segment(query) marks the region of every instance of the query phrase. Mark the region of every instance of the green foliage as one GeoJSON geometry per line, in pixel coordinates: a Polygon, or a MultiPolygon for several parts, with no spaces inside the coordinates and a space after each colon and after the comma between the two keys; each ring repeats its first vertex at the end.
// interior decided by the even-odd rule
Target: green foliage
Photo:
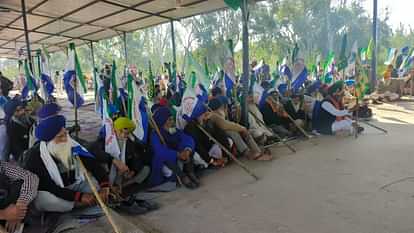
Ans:
{"type": "MultiPolygon", "coordinates": [[[[367,47],[371,37],[371,20],[363,6],[363,0],[334,1],[330,0],[268,0],[249,5],[250,15],[249,19],[250,59],[263,60],[274,70],[277,62],[286,56],[291,54],[296,42],[308,67],[313,65],[318,54],[322,54],[322,60],[325,60],[330,51],[341,54],[341,38],[346,32],[348,45],[358,41],[359,47],[367,47]]],[[[234,41],[236,69],[240,74],[242,61],[241,40],[241,11],[236,11],[229,9],[184,19],[175,23],[175,35],[177,47],[177,71],[183,71],[186,66],[185,51],[191,51],[195,60],[200,64],[207,60],[207,69],[212,73],[224,64],[225,50],[223,46],[229,38],[234,41]]],[[[170,24],[168,23],[127,34],[128,63],[137,65],[138,69],[147,73],[148,61],[152,61],[152,67],[154,75],[162,72],[164,62],[172,62],[172,50],[170,24]]],[[[383,63],[387,55],[387,48],[391,47],[400,48],[406,45],[414,45],[414,31],[401,26],[393,32],[387,22],[389,13],[385,12],[379,21],[378,62],[379,71],[383,70],[383,63]]],[[[119,68],[116,73],[120,78],[125,72],[125,58],[123,40],[122,35],[94,43],[95,61],[97,67],[101,69],[103,64],[110,63],[114,60],[119,68]]],[[[76,47],[82,70],[91,78],[92,62],[89,44],[76,47]]],[[[63,70],[66,60],[65,47],[62,50],[51,54],[50,67],[52,72],[63,70]]],[[[0,60],[0,68],[8,77],[13,78],[17,76],[17,65],[12,62],[5,66],[0,60]]],[[[347,46],[344,53],[349,56],[351,47],[347,46]]]]}

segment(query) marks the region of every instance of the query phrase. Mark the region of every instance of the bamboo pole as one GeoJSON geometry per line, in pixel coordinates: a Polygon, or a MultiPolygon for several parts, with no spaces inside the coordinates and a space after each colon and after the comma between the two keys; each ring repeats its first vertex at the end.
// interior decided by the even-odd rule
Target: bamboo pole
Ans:
{"type": "Polygon", "coordinates": [[[109,222],[113,229],[115,233],[121,233],[121,232],[112,217],[110,213],[108,208],[99,195],[92,180],[89,175],[83,163],[79,157],[80,156],[76,156],[77,159],[79,163],[87,181],[93,193],[93,194],[98,202],[99,205],[102,209],[109,222]]]}
{"type": "Polygon", "coordinates": [[[272,132],[275,137],[289,149],[294,153],[296,153],[296,151],[292,146],[287,143],[285,139],[283,139],[276,133],[271,129],[260,119],[256,116],[253,112],[249,111],[252,116],[264,127],[265,127],[271,132],[272,132]]]}
{"type": "Polygon", "coordinates": [[[235,161],[238,166],[239,166],[256,180],[259,180],[259,177],[254,173],[243,163],[239,160],[223,145],[219,142],[210,134],[202,127],[198,124],[197,123],[197,127],[216,144],[234,161],[235,161]]]}

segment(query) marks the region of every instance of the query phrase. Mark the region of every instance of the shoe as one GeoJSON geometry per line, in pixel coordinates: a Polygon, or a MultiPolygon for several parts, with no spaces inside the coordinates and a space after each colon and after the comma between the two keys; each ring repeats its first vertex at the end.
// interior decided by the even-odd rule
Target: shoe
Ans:
{"type": "Polygon", "coordinates": [[[194,184],[197,185],[198,188],[200,185],[200,181],[196,175],[192,172],[190,173],[187,174],[187,175],[194,184]]]}
{"type": "Polygon", "coordinates": [[[144,214],[148,212],[148,209],[141,206],[136,203],[135,202],[131,204],[128,202],[121,202],[119,206],[116,207],[116,211],[117,210],[126,214],[131,215],[140,215],[144,214]]]}
{"type": "Polygon", "coordinates": [[[186,188],[191,189],[195,189],[199,187],[194,183],[193,182],[187,175],[185,175],[179,178],[181,182],[186,188]]]}
{"type": "Polygon", "coordinates": [[[145,208],[149,211],[151,211],[156,210],[160,208],[159,204],[158,204],[155,202],[147,200],[135,200],[138,205],[139,206],[143,208],[145,208]]]}
{"type": "Polygon", "coordinates": [[[364,131],[364,128],[360,126],[358,126],[357,129],[357,133],[360,134],[364,131]]]}

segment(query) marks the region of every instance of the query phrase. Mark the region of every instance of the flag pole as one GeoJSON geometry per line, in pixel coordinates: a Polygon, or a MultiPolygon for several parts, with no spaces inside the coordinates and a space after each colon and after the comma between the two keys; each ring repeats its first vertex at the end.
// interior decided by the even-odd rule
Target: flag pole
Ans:
{"type": "Polygon", "coordinates": [[[94,196],[97,201],[99,206],[100,206],[108,220],[115,233],[121,233],[120,229],[119,228],[116,224],[111,215],[108,208],[101,198],[87,170],[79,156],[76,156],[77,159],[80,165],[81,169],[84,174],[88,184],[89,184],[90,187],[94,196]]]}
{"type": "MultiPolygon", "coordinates": [[[[298,125],[296,121],[290,116],[291,115],[287,113],[286,110],[283,110],[286,114],[291,122],[297,127],[306,138],[311,139],[314,137],[310,135],[302,128],[302,127],[298,125]]],[[[282,97],[279,92],[275,92],[278,94],[279,98],[283,98],[282,97]]]]}
{"type": "Polygon", "coordinates": [[[75,119],[75,135],[77,139],[79,135],[78,128],[78,113],[77,100],[78,102],[77,97],[77,75],[75,71],[74,80],[74,105],[75,111],[74,109],[75,119]]]}
{"type": "Polygon", "coordinates": [[[242,101],[241,105],[242,113],[242,122],[244,126],[248,126],[248,112],[246,99],[248,94],[249,84],[250,69],[249,60],[249,42],[248,21],[249,17],[248,6],[248,1],[246,0],[241,0],[242,23],[242,40],[243,56],[243,60],[242,65],[243,63],[242,82],[243,87],[242,94],[242,101]]]}
{"type": "Polygon", "coordinates": [[[239,160],[223,145],[219,142],[209,133],[202,127],[197,123],[197,127],[211,140],[216,144],[240,167],[256,180],[259,180],[259,177],[253,172],[243,163],[239,160]]]}
{"type": "Polygon", "coordinates": [[[377,33],[378,5],[378,0],[373,0],[373,19],[372,30],[373,46],[372,50],[371,69],[371,85],[370,89],[372,93],[375,89],[376,85],[377,65],[377,33]]]}

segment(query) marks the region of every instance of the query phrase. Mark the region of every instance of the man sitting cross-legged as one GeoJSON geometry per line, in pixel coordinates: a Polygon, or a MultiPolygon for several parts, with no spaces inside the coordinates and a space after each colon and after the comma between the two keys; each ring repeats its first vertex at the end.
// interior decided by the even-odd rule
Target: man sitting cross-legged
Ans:
{"type": "Polygon", "coordinates": [[[175,126],[175,122],[173,117],[169,108],[165,107],[159,107],[154,110],[154,120],[159,131],[155,130],[151,133],[151,143],[154,154],[152,164],[151,181],[152,185],[158,185],[164,182],[178,178],[185,187],[192,189],[198,188],[200,184],[198,177],[194,173],[194,161],[193,154],[194,156],[195,143],[192,137],[179,130],[175,126]],[[178,161],[179,162],[184,165],[182,170],[180,169],[178,161]]]}
{"type": "Polygon", "coordinates": [[[65,128],[66,121],[64,116],[58,115],[57,108],[52,104],[47,104],[40,109],[38,115],[42,116],[38,125],[35,131],[36,136],[40,141],[27,151],[27,157],[26,168],[30,171],[36,174],[39,178],[39,190],[38,195],[34,202],[36,208],[40,211],[63,212],[68,212],[78,207],[87,207],[96,205],[96,201],[89,185],[86,180],[84,172],[80,163],[75,156],[79,156],[87,169],[97,181],[100,187],[99,193],[103,201],[107,201],[109,193],[109,185],[107,172],[101,167],[92,154],[90,153],[69,136],[65,128]]]}
{"type": "MultiPolygon", "coordinates": [[[[354,129],[354,123],[352,119],[352,113],[345,109],[342,101],[344,93],[344,81],[338,81],[328,88],[328,94],[322,102],[320,111],[318,115],[319,127],[318,131],[323,134],[333,135],[340,135],[344,136],[351,135],[354,129]]],[[[358,134],[364,130],[361,126],[357,126],[358,134]]]]}
{"type": "Polygon", "coordinates": [[[148,147],[140,142],[132,133],[135,128],[135,124],[129,119],[125,117],[118,117],[113,124],[113,131],[109,124],[105,124],[105,132],[101,133],[96,141],[89,146],[89,151],[96,155],[97,159],[105,164],[110,172],[109,178],[111,184],[122,187],[120,195],[124,201],[122,202],[118,209],[129,214],[142,214],[152,210],[158,209],[158,205],[152,202],[138,199],[135,194],[140,191],[148,187],[148,180],[150,173],[150,165],[152,156],[148,147]]]}
{"type": "Polygon", "coordinates": [[[250,159],[255,160],[260,160],[267,161],[272,159],[271,155],[268,151],[262,152],[258,145],[254,140],[248,129],[241,125],[230,121],[226,119],[227,115],[227,101],[225,96],[221,96],[213,99],[209,101],[209,106],[212,111],[210,117],[210,121],[214,124],[218,126],[218,128],[226,132],[227,136],[228,134],[234,142],[236,146],[238,151],[244,156],[250,159]]]}

